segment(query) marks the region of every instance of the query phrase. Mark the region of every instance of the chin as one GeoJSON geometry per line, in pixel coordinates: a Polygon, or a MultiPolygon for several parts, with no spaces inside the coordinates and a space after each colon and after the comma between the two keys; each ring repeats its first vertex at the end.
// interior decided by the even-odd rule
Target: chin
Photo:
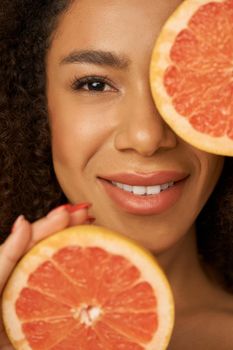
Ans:
{"type": "MultiPolygon", "coordinates": [[[[140,217],[136,217],[132,220],[126,220],[124,216],[122,219],[116,218],[110,221],[106,219],[102,220],[96,220],[95,224],[102,226],[119,233],[135,241],[146,249],[150,251],[154,254],[160,254],[169,250],[178,245],[184,238],[185,234],[182,235],[183,230],[171,231],[171,227],[175,224],[170,224],[165,227],[158,225],[153,224],[152,220],[155,218],[148,217],[149,220],[145,220],[145,216],[143,219],[140,217]]],[[[111,216],[109,214],[108,218],[111,216]]]]}

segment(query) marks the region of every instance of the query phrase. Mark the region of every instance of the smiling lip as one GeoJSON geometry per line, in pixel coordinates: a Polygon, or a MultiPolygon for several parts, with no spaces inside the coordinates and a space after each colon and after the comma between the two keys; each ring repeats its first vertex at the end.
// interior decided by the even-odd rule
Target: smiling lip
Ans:
{"type": "Polygon", "coordinates": [[[126,184],[133,186],[147,186],[160,185],[169,182],[174,181],[172,182],[177,182],[187,177],[188,174],[183,172],[167,171],[157,171],[159,172],[149,173],[119,173],[107,176],[101,176],[102,179],[114,182],[118,182],[126,184]]]}
{"type": "Polygon", "coordinates": [[[172,207],[179,199],[182,193],[182,191],[188,177],[188,174],[183,172],[167,171],[158,171],[160,172],[148,173],[121,173],[105,176],[98,177],[98,179],[111,200],[117,204],[120,208],[129,213],[140,215],[145,215],[160,214],[172,207]],[[151,186],[160,185],[174,181],[174,185],[163,191],[158,194],[145,196],[147,195],[140,196],[124,190],[113,185],[112,182],[117,182],[133,186],[151,186]]]}

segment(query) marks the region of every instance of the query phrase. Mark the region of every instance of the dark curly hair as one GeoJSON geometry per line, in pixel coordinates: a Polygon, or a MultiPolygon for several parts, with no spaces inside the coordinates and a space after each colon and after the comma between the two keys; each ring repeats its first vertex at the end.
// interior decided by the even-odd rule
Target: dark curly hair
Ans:
{"type": "MultiPolygon", "coordinates": [[[[0,9],[0,151],[0,201],[1,205],[0,214],[0,242],[3,242],[10,231],[11,226],[16,217],[22,213],[26,216],[28,220],[33,221],[44,215],[52,208],[67,201],[60,187],[53,170],[50,141],[50,133],[47,115],[47,104],[45,92],[45,57],[60,15],[69,8],[72,0],[1,0],[0,9]]],[[[222,175],[214,191],[197,219],[197,241],[200,254],[204,263],[213,266],[222,278],[226,287],[233,292],[233,185],[232,177],[233,158],[226,158],[222,175]]]]}
{"type": "Polygon", "coordinates": [[[22,212],[29,220],[33,221],[46,213],[53,207],[65,201],[65,198],[58,184],[53,170],[50,143],[50,134],[47,115],[45,89],[45,57],[51,41],[51,34],[54,30],[60,14],[67,9],[71,1],[65,0],[1,0],[0,9],[0,140],[0,167],[1,171],[0,180],[0,198],[1,208],[0,212],[1,240],[6,236],[15,218],[22,212]]]}

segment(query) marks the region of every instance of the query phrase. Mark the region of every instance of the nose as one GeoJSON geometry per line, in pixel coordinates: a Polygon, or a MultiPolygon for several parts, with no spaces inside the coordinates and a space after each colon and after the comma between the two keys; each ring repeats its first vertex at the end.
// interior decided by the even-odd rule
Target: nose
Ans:
{"type": "Polygon", "coordinates": [[[176,147],[177,143],[177,138],[175,134],[163,120],[160,115],[154,103],[149,86],[136,90],[133,94],[129,94],[123,99],[120,113],[122,117],[115,135],[115,148],[120,151],[124,151],[129,150],[134,151],[145,157],[149,157],[151,156],[160,150],[168,150],[176,147]]]}

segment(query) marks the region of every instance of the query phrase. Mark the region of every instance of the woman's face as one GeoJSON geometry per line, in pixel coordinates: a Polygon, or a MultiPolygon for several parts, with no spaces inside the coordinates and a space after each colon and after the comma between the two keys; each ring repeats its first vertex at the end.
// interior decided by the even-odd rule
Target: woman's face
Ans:
{"type": "Polygon", "coordinates": [[[149,82],[149,65],[154,43],[165,20],[179,4],[180,0],[79,0],[74,2],[69,10],[61,18],[53,39],[47,58],[47,90],[49,113],[52,135],[52,148],[55,171],[59,182],[68,199],[73,203],[87,201],[93,203],[92,214],[97,218],[96,223],[110,228],[134,238],[148,248],[156,252],[160,252],[174,245],[192,229],[194,220],[209,196],[220,174],[223,162],[222,158],[199,151],[178,138],[161,118],[152,99],[149,82]]]}

